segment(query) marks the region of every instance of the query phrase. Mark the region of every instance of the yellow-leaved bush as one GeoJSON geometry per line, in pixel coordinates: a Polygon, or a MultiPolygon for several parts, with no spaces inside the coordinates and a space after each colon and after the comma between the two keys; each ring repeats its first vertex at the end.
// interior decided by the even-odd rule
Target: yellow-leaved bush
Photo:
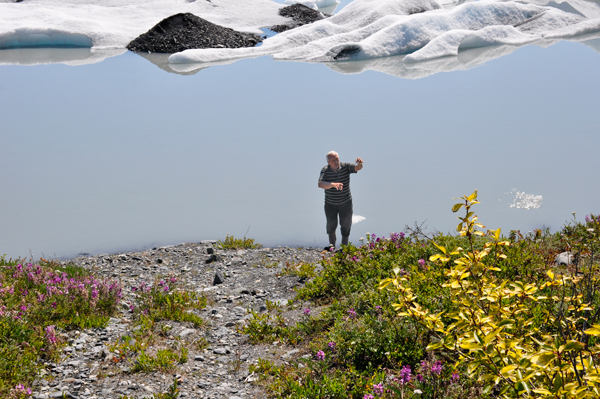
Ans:
{"type": "Polygon", "coordinates": [[[596,289],[600,284],[593,258],[583,273],[572,275],[555,272],[549,267],[546,280],[532,283],[502,279],[496,275],[504,258],[503,248],[512,244],[502,239],[500,229],[485,232],[470,207],[478,203],[476,190],[472,195],[460,197],[462,201],[452,207],[454,213],[464,208],[466,212],[457,229],[470,245],[467,249],[459,247],[452,250],[436,245],[441,252],[429,258],[445,271],[444,287],[450,290],[453,306],[451,311],[434,313],[423,307],[407,283],[410,277],[395,269],[395,275],[380,282],[380,289],[389,289],[398,293],[398,302],[392,305],[400,317],[411,317],[427,328],[434,338],[427,349],[449,351],[458,359],[455,366],[466,366],[468,374],[482,382],[486,391],[505,398],[600,398],[600,371],[598,367],[600,351],[596,336],[600,335],[600,326],[597,320],[600,311],[596,289]],[[477,235],[486,240],[485,246],[478,250],[474,244],[477,235]],[[533,308],[539,310],[534,316],[533,308]]]}

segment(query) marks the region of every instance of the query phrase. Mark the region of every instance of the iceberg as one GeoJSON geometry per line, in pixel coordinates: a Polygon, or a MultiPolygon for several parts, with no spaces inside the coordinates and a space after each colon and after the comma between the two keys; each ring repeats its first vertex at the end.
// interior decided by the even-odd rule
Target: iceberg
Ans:
{"type": "Polygon", "coordinates": [[[359,61],[404,55],[403,63],[411,63],[458,55],[459,51],[467,49],[503,45],[519,46],[540,42],[550,38],[565,39],[600,31],[600,7],[592,4],[576,13],[549,6],[511,2],[486,1],[468,2],[451,7],[429,0],[409,0],[401,2],[390,0],[355,0],[334,16],[266,39],[260,48],[203,50],[189,50],[172,55],[168,61],[172,63],[199,63],[265,55],[270,55],[277,60],[315,62],[359,61]]]}
{"type": "MultiPolygon", "coordinates": [[[[274,60],[324,63],[332,69],[342,73],[358,73],[368,69],[414,79],[442,71],[466,69],[509,53],[524,45],[546,46],[561,40],[579,41],[599,52],[600,22],[600,3],[593,0],[528,0],[519,2],[496,0],[354,0],[333,16],[268,37],[257,47],[236,49],[220,48],[187,50],[167,56],[146,57],[167,71],[188,74],[213,65],[225,65],[244,58],[271,56],[274,60]]],[[[75,59],[61,61],[76,63],[95,62],[112,55],[106,50],[124,51],[128,43],[166,17],[179,13],[189,12],[216,24],[244,32],[264,34],[262,29],[291,22],[289,18],[280,16],[279,11],[284,5],[267,0],[26,0],[19,2],[0,0],[0,63],[34,63],[41,53],[32,58],[15,51],[32,48],[92,49],[85,58],[83,52],[71,51],[75,59]]],[[[339,0],[286,0],[286,3],[300,3],[315,8],[336,6],[339,0]]],[[[46,61],[66,56],[66,51],[46,61]]]]}
{"type": "Polygon", "coordinates": [[[514,194],[513,203],[509,204],[510,208],[515,208],[528,210],[532,209],[536,209],[540,208],[543,200],[543,196],[541,195],[528,194],[524,192],[513,189],[509,194],[514,194]]]}
{"type": "Polygon", "coordinates": [[[199,16],[213,23],[240,31],[261,34],[260,28],[288,22],[287,18],[282,17],[277,13],[283,5],[268,0],[91,0],[25,0],[21,2],[0,2],[0,49],[31,47],[89,47],[97,49],[124,49],[130,41],[151,28],[163,19],[175,14],[189,12],[199,16]]]}
{"type": "Polygon", "coordinates": [[[352,225],[359,223],[367,219],[366,218],[366,217],[359,215],[354,214],[352,217],[352,225]]]}

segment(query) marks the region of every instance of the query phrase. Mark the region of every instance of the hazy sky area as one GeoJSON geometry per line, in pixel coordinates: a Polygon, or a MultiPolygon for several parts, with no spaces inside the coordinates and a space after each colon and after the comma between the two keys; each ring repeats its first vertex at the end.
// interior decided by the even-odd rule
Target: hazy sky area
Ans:
{"type": "Polygon", "coordinates": [[[599,213],[598,157],[600,112],[600,53],[580,43],[562,42],[547,48],[528,46],[476,68],[409,80],[371,71],[355,75],[340,75],[324,65],[273,61],[265,57],[207,68],[190,77],[167,73],[138,55],[128,53],[94,64],[75,67],[62,65],[0,66],[0,254],[11,256],[73,256],[80,252],[113,252],[206,239],[223,239],[227,232],[242,237],[250,225],[249,236],[266,245],[320,246],[326,244],[323,192],[316,183],[327,152],[336,149],[344,163],[362,156],[366,167],[351,179],[355,213],[367,218],[352,228],[351,241],[355,243],[367,232],[383,235],[403,230],[405,225],[426,220],[428,228],[451,232],[458,223],[450,209],[454,198],[479,188],[481,204],[475,208],[486,227],[528,230],[546,225],[556,229],[576,211],[579,219],[590,213],[599,213]],[[540,208],[529,210],[511,208],[513,189],[544,197],[540,208]]]}

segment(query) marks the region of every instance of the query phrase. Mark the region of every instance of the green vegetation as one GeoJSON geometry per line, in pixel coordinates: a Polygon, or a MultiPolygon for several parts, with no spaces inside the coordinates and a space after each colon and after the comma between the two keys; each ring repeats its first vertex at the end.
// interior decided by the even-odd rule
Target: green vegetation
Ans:
{"type": "Polygon", "coordinates": [[[149,356],[143,349],[137,358],[132,372],[145,372],[162,371],[164,372],[172,370],[178,364],[183,364],[187,362],[187,358],[188,350],[183,346],[179,352],[169,349],[159,349],[156,354],[156,356],[149,356]]]}
{"type": "MultiPolygon", "coordinates": [[[[184,341],[178,340],[169,348],[161,348],[157,344],[160,339],[168,337],[172,328],[167,322],[172,321],[187,322],[196,327],[204,327],[206,322],[193,312],[203,309],[207,301],[206,297],[178,287],[178,278],[172,277],[157,278],[151,286],[143,282],[139,286],[131,288],[137,294],[138,306],[130,305],[130,309],[134,314],[134,327],[130,336],[125,336],[110,348],[112,352],[117,354],[116,358],[119,362],[131,358],[134,364],[130,372],[140,372],[165,371],[172,370],[178,364],[186,363],[189,349],[184,341]],[[155,357],[149,354],[150,347],[158,347],[155,357]]],[[[192,343],[197,348],[203,348],[208,344],[202,336],[192,343]]]]}
{"type": "Polygon", "coordinates": [[[258,249],[262,247],[262,245],[258,243],[255,243],[255,240],[244,237],[240,239],[236,238],[232,235],[228,234],[224,241],[218,240],[216,246],[217,248],[222,249],[258,249]]]}
{"type": "Polygon", "coordinates": [[[0,397],[20,398],[26,396],[31,392],[30,387],[38,372],[42,360],[56,360],[64,343],[58,333],[60,329],[64,330],[105,326],[111,316],[115,314],[121,295],[121,286],[117,281],[97,279],[84,269],[73,265],[62,266],[59,262],[42,260],[39,264],[26,263],[20,260],[8,261],[1,257],[0,262],[0,397]]]}
{"type": "MultiPolygon", "coordinates": [[[[600,373],[598,369],[600,346],[596,337],[600,335],[600,296],[597,291],[599,282],[597,256],[600,246],[600,219],[592,215],[586,218],[586,222],[565,226],[562,237],[568,247],[577,249],[579,261],[572,270],[556,268],[541,262],[535,278],[527,278],[530,273],[520,273],[511,277],[505,267],[516,263],[506,260],[516,255],[514,251],[503,251],[512,244],[500,237],[500,230],[483,232],[471,208],[478,203],[476,191],[453,207],[454,213],[464,207],[466,212],[457,229],[467,240],[465,248],[457,247],[451,251],[442,246],[437,246],[441,252],[429,258],[445,271],[443,287],[450,291],[451,305],[448,309],[429,309],[421,306],[407,279],[396,271],[393,278],[382,281],[381,289],[391,285],[399,297],[399,302],[393,305],[400,315],[416,321],[430,333],[432,338],[427,349],[449,351],[457,360],[456,366],[465,366],[469,376],[481,382],[486,393],[497,390],[496,395],[505,398],[597,398],[600,393],[600,373]],[[485,244],[482,249],[475,246],[476,237],[481,237],[485,244]]],[[[538,231],[532,240],[543,240],[542,233],[538,231]]],[[[553,241],[560,242],[560,236],[555,236],[553,241]]]]}
{"type": "Polygon", "coordinates": [[[253,342],[284,342],[310,354],[284,364],[261,359],[250,368],[274,398],[353,398],[357,399],[388,398],[590,398],[599,396],[600,373],[596,371],[599,353],[595,336],[600,335],[600,298],[596,291],[600,281],[597,270],[598,260],[600,218],[590,214],[583,223],[574,220],[557,233],[539,230],[526,235],[514,230],[505,239],[499,230],[485,231],[470,208],[478,202],[476,192],[453,207],[454,212],[466,208],[465,217],[459,217],[458,236],[438,234],[431,238],[392,233],[388,238],[368,234],[362,247],[349,246],[321,262],[322,271],[300,265],[286,265],[284,273],[310,278],[304,287],[298,289],[295,303],[310,301],[299,321],[291,323],[283,317],[282,309],[270,303],[265,314],[254,313],[243,330],[253,342]],[[557,267],[553,263],[556,254],[567,250],[574,252],[574,265],[557,267]]]}
{"type": "Polygon", "coordinates": [[[204,321],[198,316],[191,311],[196,310],[200,310],[206,307],[206,297],[186,290],[177,289],[178,279],[172,276],[165,278],[160,278],[156,279],[152,286],[143,282],[137,287],[132,288],[138,295],[138,308],[132,305],[131,309],[142,323],[152,322],[153,323],[163,320],[179,321],[192,323],[196,327],[200,327],[204,325],[204,321]]]}

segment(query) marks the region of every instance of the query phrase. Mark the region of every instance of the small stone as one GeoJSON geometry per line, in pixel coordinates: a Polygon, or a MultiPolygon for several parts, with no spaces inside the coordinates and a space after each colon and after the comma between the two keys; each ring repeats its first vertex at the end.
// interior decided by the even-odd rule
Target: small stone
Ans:
{"type": "Polygon", "coordinates": [[[223,260],[223,258],[218,254],[211,254],[208,259],[206,259],[205,263],[207,264],[215,262],[222,262],[223,260]]]}
{"type": "Polygon", "coordinates": [[[287,352],[283,355],[280,357],[283,359],[287,359],[291,357],[293,355],[299,352],[299,350],[295,349],[287,352]]]}
{"type": "Polygon", "coordinates": [[[214,249],[212,247],[208,247],[210,248],[207,248],[206,253],[210,255],[214,253],[214,249]]]}
{"type": "Polygon", "coordinates": [[[213,285],[216,285],[221,284],[224,282],[224,278],[221,272],[216,272],[214,276],[213,285]]]}

